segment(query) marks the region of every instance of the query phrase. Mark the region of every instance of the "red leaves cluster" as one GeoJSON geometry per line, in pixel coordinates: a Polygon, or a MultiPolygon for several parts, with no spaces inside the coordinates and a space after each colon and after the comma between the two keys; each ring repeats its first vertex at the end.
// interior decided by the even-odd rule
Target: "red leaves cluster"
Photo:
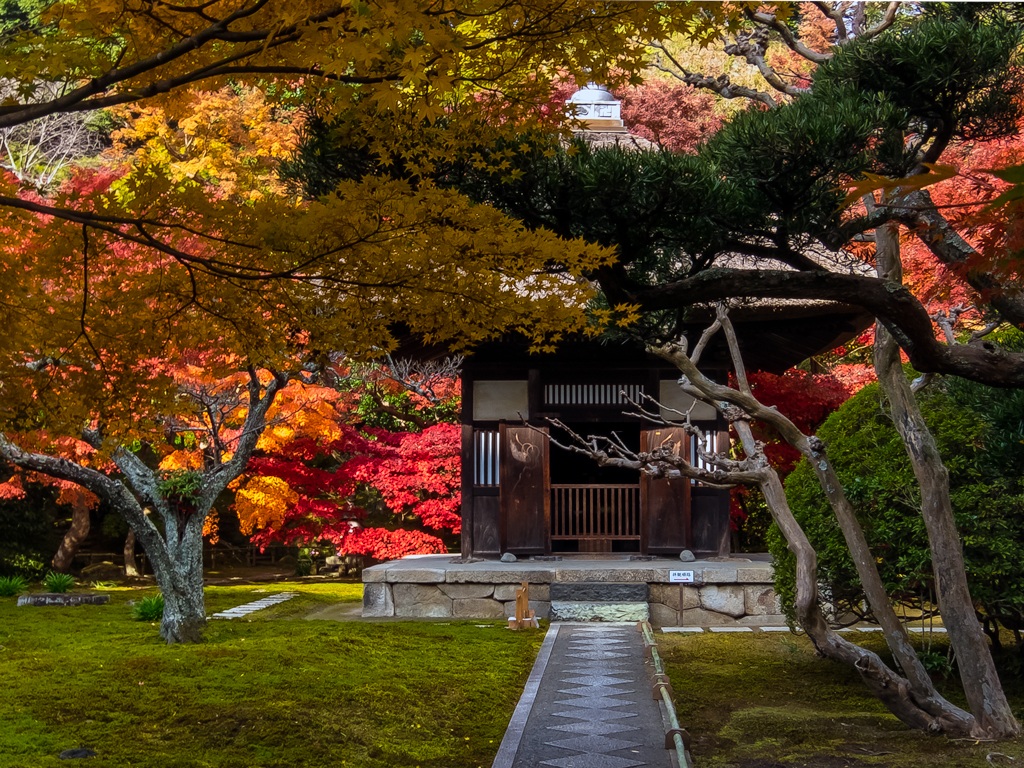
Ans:
{"type": "MultiPolygon", "coordinates": [[[[799,369],[791,369],[780,375],[763,372],[750,373],[749,379],[753,393],[763,404],[775,407],[806,434],[813,434],[825,419],[853,394],[874,378],[872,368],[864,365],[840,365],[831,373],[815,374],[799,369]]],[[[799,452],[756,421],[752,426],[756,437],[765,444],[765,452],[771,464],[783,478],[791,472],[800,458],[799,452]]],[[[745,507],[751,490],[745,487],[736,489],[732,494],[730,515],[733,526],[737,526],[748,516],[745,507]]]]}
{"type": "Polygon", "coordinates": [[[713,111],[715,100],[712,95],[688,85],[662,80],[653,80],[622,93],[622,119],[630,132],[654,142],[663,148],[677,152],[694,152],[697,146],[712,135],[721,127],[722,117],[713,111]]]}
{"type": "MultiPolygon", "coordinates": [[[[963,279],[973,272],[990,273],[1006,285],[1013,285],[1020,280],[1019,257],[1024,248],[1024,203],[1019,199],[1001,205],[992,203],[1010,188],[1011,184],[999,177],[1014,178],[1003,171],[1024,164],[1024,122],[1014,136],[982,142],[962,142],[949,147],[943,160],[957,169],[958,174],[929,188],[931,197],[940,211],[975,250],[974,254],[952,268],[940,264],[911,231],[903,241],[904,281],[932,313],[956,305],[969,307],[992,297],[977,295],[963,279]]],[[[973,322],[979,324],[979,317],[974,317],[973,322]]]]}
{"type": "Polygon", "coordinates": [[[438,424],[417,432],[392,433],[377,429],[361,431],[350,425],[340,424],[341,437],[327,442],[303,436],[288,442],[272,453],[252,458],[247,475],[280,478],[297,497],[279,522],[255,531],[250,540],[263,547],[271,543],[302,544],[330,542],[340,554],[360,554],[382,561],[410,555],[447,551],[441,538],[421,529],[457,534],[460,529],[460,428],[453,424],[438,424]],[[384,527],[372,526],[384,514],[384,527]],[[416,526],[410,531],[396,526],[416,526]]]}
{"type": "Polygon", "coordinates": [[[423,531],[402,529],[392,530],[377,528],[361,528],[352,530],[345,540],[344,552],[348,554],[362,555],[378,560],[392,560],[415,554],[438,554],[446,552],[447,548],[442,540],[423,531]]]}
{"type": "Polygon", "coordinates": [[[375,440],[369,441],[364,452],[347,463],[354,478],[375,488],[380,494],[387,507],[397,514],[405,512],[420,518],[426,527],[459,533],[461,529],[460,502],[460,428],[452,424],[437,424],[420,432],[392,433],[377,431],[375,440]]]}

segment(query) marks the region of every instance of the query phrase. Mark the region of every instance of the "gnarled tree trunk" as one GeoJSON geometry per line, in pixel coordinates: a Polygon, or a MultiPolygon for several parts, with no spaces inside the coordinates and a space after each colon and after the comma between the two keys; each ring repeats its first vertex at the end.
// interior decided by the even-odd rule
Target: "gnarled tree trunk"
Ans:
{"type": "MultiPolygon", "coordinates": [[[[880,324],[876,328],[875,365],[881,387],[887,398],[892,419],[903,441],[921,492],[921,511],[928,537],[939,608],[951,644],[955,653],[966,698],[978,722],[977,735],[993,738],[1008,738],[1020,735],[1020,728],[1005,697],[981,624],[978,620],[968,586],[960,536],[954,518],[949,490],[949,477],[934,438],[927,426],[901,365],[899,345],[885,327],[880,324]]],[[[877,256],[879,276],[898,284],[903,282],[896,225],[881,226],[877,231],[877,256]]]]}
{"type": "MultiPolygon", "coordinates": [[[[697,350],[692,359],[678,349],[664,347],[653,351],[676,365],[684,373],[684,391],[719,405],[737,431],[748,459],[758,464],[756,483],[767,501],[770,512],[796,558],[796,610],[798,622],[822,655],[855,667],[870,690],[902,721],[914,728],[960,736],[977,735],[978,723],[974,716],[939,695],[911,646],[907,633],[895,615],[860,525],[819,440],[807,437],[776,409],[764,407],[753,395],[748,384],[738,342],[726,312],[721,308],[714,328],[721,328],[726,336],[740,390],[716,384],[703,375],[696,366],[697,350]],[[884,628],[887,641],[905,676],[898,674],[873,653],[842,638],[827,625],[818,602],[816,553],[789,507],[781,482],[752,433],[748,422],[754,417],[772,425],[785,440],[813,462],[820,482],[836,514],[872,606],[884,628]]],[[[706,343],[703,338],[697,349],[706,343]]]]}
{"type": "Polygon", "coordinates": [[[116,479],[94,469],[63,458],[24,451],[0,432],[0,457],[18,466],[79,484],[107,502],[111,509],[122,516],[146,551],[155,577],[163,595],[165,607],[160,634],[168,643],[200,641],[206,622],[203,589],[202,530],[204,520],[221,492],[242,473],[266,424],[266,414],[280,389],[287,383],[287,376],[276,373],[266,386],[261,385],[256,370],[250,369],[246,417],[230,460],[217,460],[200,474],[197,493],[183,504],[181,498],[170,499],[162,488],[160,471],[147,466],[137,454],[123,447],[116,448],[112,457],[124,480],[116,479]],[[163,531],[158,528],[147,513],[147,508],[163,521],[163,531]]]}
{"type": "Polygon", "coordinates": [[[157,576],[157,581],[164,599],[164,611],[161,624],[160,635],[167,643],[200,642],[206,624],[202,548],[202,522],[205,516],[197,513],[188,518],[181,527],[180,540],[176,535],[167,542],[171,554],[169,567],[161,569],[157,576]]]}

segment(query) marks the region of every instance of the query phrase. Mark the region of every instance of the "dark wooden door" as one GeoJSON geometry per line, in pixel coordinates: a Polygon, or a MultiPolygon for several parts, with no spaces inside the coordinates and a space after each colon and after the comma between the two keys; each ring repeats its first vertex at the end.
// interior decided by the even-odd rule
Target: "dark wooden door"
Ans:
{"type": "MultiPolygon", "coordinates": [[[[690,489],[690,480],[686,478],[654,479],[644,473],[641,477],[641,508],[643,516],[641,550],[651,554],[676,554],[686,548],[692,548],[690,489]]],[[[641,451],[651,451],[671,444],[674,455],[688,459],[690,439],[681,427],[667,427],[659,429],[641,431],[641,451]]]]}
{"type": "Polygon", "coordinates": [[[522,426],[500,425],[500,498],[503,550],[519,554],[545,554],[548,550],[548,539],[550,507],[549,443],[546,428],[533,428],[522,426]]]}

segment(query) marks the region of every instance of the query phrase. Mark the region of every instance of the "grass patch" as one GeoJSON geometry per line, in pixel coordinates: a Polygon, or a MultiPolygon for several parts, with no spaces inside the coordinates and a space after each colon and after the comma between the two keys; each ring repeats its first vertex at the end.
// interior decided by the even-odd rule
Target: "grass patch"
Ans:
{"type": "Polygon", "coordinates": [[[0,609],[0,768],[37,768],[67,765],[57,757],[62,750],[88,746],[98,753],[89,766],[213,768],[356,766],[363,768],[455,768],[490,765],[539,646],[541,633],[510,633],[498,622],[432,622],[348,623],[297,620],[319,604],[359,600],[360,585],[337,583],[276,583],[272,585],[207,588],[207,611],[211,613],[281,591],[300,592],[295,599],[240,620],[210,622],[202,645],[168,647],[159,640],[155,624],[132,621],[130,603],[156,590],[111,592],[111,603],[103,606],[17,608],[5,601],[0,609]]]}
{"type": "Polygon", "coordinates": [[[28,590],[28,583],[23,577],[15,575],[16,576],[6,576],[0,577],[0,597],[15,597],[28,590]]]}
{"type": "MultiPolygon", "coordinates": [[[[980,744],[937,737],[909,730],[868,693],[855,672],[848,667],[816,656],[807,637],[773,633],[715,634],[664,634],[658,636],[659,648],[672,681],[679,720],[693,737],[692,753],[700,768],[860,768],[867,766],[894,768],[919,768],[924,765],[977,768],[1024,763],[1024,747],[1017,743],[980,744]],[[1015,757],[1015,763],[998,756],[986,760],[990,752],[1015,757]]],[[[1024,715],[1024,694],[1019,679],[1003,676],[1019,719],[1024,715]]],[[[848,636],[882,653],[884,642],[877,634],[848,636]]]]}

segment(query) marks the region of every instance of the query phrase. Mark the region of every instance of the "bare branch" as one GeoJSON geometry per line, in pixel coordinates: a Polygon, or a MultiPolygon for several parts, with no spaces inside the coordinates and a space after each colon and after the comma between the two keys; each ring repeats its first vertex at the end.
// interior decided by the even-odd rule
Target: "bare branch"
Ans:
{"type": "Polygon", "coordinates": [[[756,484],[760,477],[760,469],[749,463],[742,462],[729,462],[733,465],[727,469],[718,467],[710,469],[695,466],[674,450],[674,445],[670,443],[650,451],[633,451],[613,437],[598,435],[583,436],[559,420],[551,418],[546,420],[553,426],[565,432],[570,438],[570,443],[563,443],[549,436],[549,440],[559,448],[591,458],[600,466],[632,469],[640,471],[654,478],[686,477],[713,487],[726,488],[738,484],[756,484]]]}
{"type": "Polygon", "coordinates": [[[819,9],[822,13],[834,23],[836,31],[836,38],[839,44],[847,42],[849,38],[847,30],[844,10],[842,6],[837,7],[835,4],[826,2],[817,1],[812,4],[819,9]]]}
{"type": "Polygon", "coordinates": [[[438,392],[441,385],[448,385],[459,376],[466,357],[461,355],[447,356],[442,359],[426,360],[417,360],[410,358],[396,358],[389,354],[386,358],[386,377],[402,386],[409,391],[422,397],[433,405],[438,405],[446,399],[438,392]]]}
{"type": "MultiPolygon", "coordinates": [[[[774,14],[754,11],[748,9],[744,12],[748,19],[767,27],[778,33],[787,47],[802,57],[814,63],[819,64],[832,59],[832,53],[820,53],[809,48],[800,41],[796,37],[786,24],[780,21],[774,14]]],[[[845,39],[845,28],[841,15],[837,25],[837,29],[843,29],[843,35],[845,39]]],[[[820,8],[822,4],[814,3],[820,8]]],[[[832,18],[831,14],[826,14],[832,18]]]]}
{"type": "Polygon", "coordinates": [[[711,91],[726,99],[743,98],[759,102],[770,108],[777,106],[777,102],[767,93],[732,83],[728,75],[724,74],[714,77],[699,73],[692,72],[682,65],[672,53],[661,42],[651,41],[650,46],[660,51],[659,56],[653,63],[654,67],[693,87],[711,91]],[[659,61],[662,55],[672,64],[668,67],[659,61]]]}
{"type": "Polygon", "coordinates": [[[731,55],[744,58],[748,63],[756,67],[763,78],[776,90],[788,96],[797,96],[808,93],[810,89],[794,86],[784,81],[775,70],[767,63],[765,56],[767,45],[767,32],[761,28],[738,34],[734,43],[725,46],[724,51],[731,55]]]}
{"type": "Polygon", "coordinates": [[[888,4],[886,11],[881,21],[873,27],[865,30],[858,36],[861,39],[870,39],[879,35],[891,26],[895,21],[899,8],[903,3],[894,0],[888,4]]]}

